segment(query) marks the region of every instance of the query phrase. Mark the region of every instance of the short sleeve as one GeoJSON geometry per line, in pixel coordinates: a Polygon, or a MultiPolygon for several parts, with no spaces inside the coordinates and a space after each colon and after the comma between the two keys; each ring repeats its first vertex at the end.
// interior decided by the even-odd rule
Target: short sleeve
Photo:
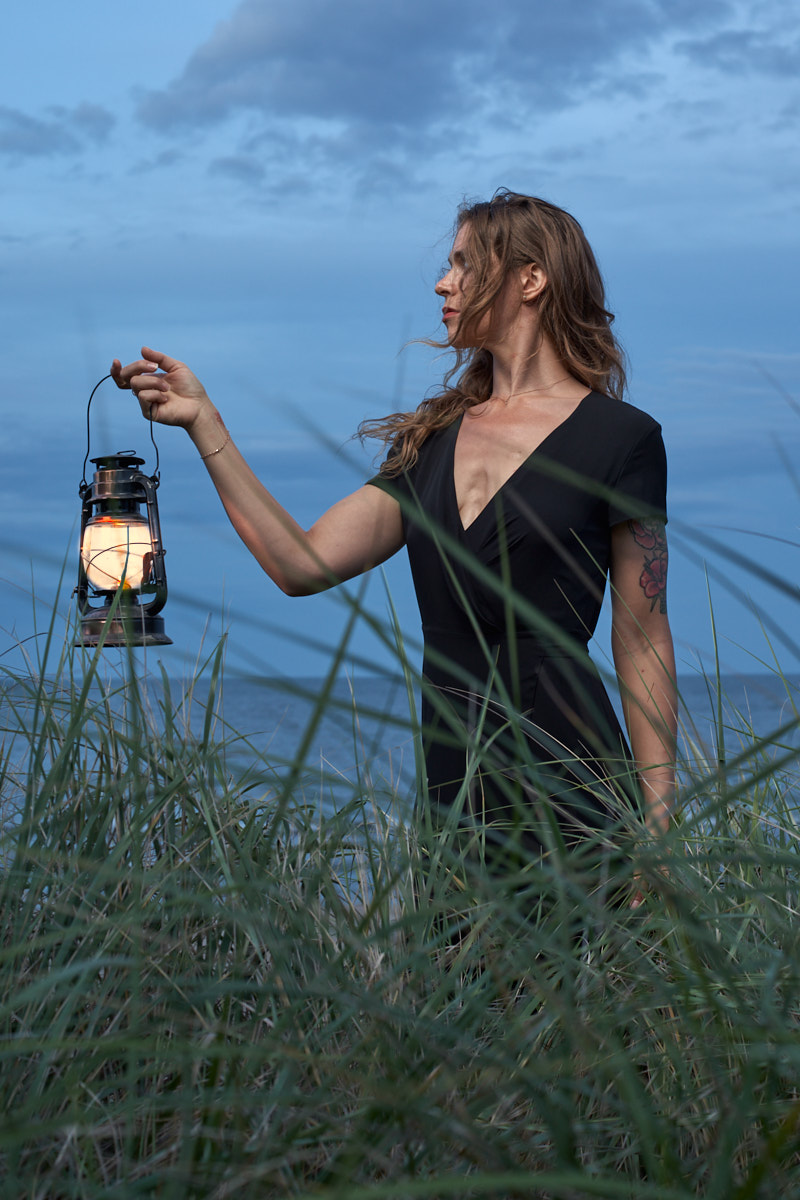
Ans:
{"type": "Polygon", "coordinates": [[[403,471],[398,474],[387,475],[384,471],[386,467],[391,465],[392,461],[398,454],[398,446],[396,441],[390,448],[386,458],[378,474],[367,480],[365,484],[377,487],[402,502],[410,500],[413,493],[412,484],[407,471],[403,471]]]}
{"type": "Polygon", "coordinates": [[[650,431],[643,435],[633,447],[624,462],[609,498],[609,526],[626,520],[650,518],[667,522],[666,492],[667,488],[667,466],[666,455],[660,426],[654,423],[650,431]]]}
{"type": "Polygon", "coordinates": [[[411,488],[407,473],[389,476],[379,473],[366,481],[366,485],[374,486],[397,498],[404,497],[411,498],[411,488]]]}

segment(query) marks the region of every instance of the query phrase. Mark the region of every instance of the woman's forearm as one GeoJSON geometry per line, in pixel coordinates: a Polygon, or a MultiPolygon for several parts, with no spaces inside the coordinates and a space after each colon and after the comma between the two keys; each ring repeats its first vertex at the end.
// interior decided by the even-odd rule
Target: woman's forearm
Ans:
{"type": "Polygon", "coordinates": [[[677,732],[677,698],[674,655],[671,637],[662,638],[658,643],[650,643],[641,634],[624,640],[616,631],[612,636],[613,649],[625,719],[645,805],[645,818],[649,829],[654,833],[663,833],[668,827],[674,799],[677,732]]]}

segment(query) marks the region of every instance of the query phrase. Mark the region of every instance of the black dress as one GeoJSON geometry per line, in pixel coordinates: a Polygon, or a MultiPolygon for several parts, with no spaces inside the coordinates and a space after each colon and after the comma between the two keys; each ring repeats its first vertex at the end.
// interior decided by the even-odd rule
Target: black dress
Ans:
{"type": "Polygon", "coordinates": [[[425,440],[414,468],[397,478],[376,477],[369,482],[396,495],[402,504],[408,550],[424,633],[422,720],[428,784],[434,808],[447,811],[454,804],[506,838],[510,828],[525,844],[573,844],[617,824],[625,807],[637,803],[630,754],[608,696],[586,648],[599,616],[609,563],[611,526],[627,519],[666,518],[666,462],[660,427],[650,416],[628,404],[592,391],[516,470],[467,529],[463,528],[456,501],[453,464],[460,419],[425,440]]]}

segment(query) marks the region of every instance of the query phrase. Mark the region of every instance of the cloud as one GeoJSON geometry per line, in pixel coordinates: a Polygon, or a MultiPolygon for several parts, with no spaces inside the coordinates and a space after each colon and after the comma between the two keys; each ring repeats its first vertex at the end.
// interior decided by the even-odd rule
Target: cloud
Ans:
{"type": "Polygon", "coordinates": [[[186,160],[186,155],[183,150],[177,147],[171,147],[156,153],[153,157],[136,161],[130,169],[129,173],[133,175],[171,169],[182,165],[186,160]]]}
{"type": "Polygon", "coordinates": [[[234,155],[215,159],[209,166],[209,173],[228,176],[246,184],[260,184],[264,177],[265,171],[263,166],[251,158],[244,155],[234,155]]]}
{"type": "Polygon", "coordinates": [[[0,105],[0,153],[13,160],[49,157],[56,155],[77,155],[83,150],[87,141],[97,144],[106,140],[115,123],[115,118],[103,107],[89,103],[83,103],[73,108],[56,107],[48,109],[48,118],[33,116],[16,109],[0,105]]]}
{"type": "MultiPolygon", "coordinates": [[[[146,95],[138,111],[146,125],[175,128],[215,123],[242,109],[258,112],[269,118],[304,117],[357,119],[366,117],[375,122],[406,122],[444,101],[448,70],[443,69],[438,46],[430,36],[430,16],[415,2],[391,13],[368,0],[348,0],[335,6],[322,0],[281,0],[269,5],[254,0],[244,0],[230,20],[221,24],[210,40],[193,54],[182,74],[165,90],[146,95]]],[[[442,0],[442,8],[455,8],[451,0],[442,0]]]]}
{"type": "Polygon", "coordinates": [[[85,102],[70,110],[57,110],[67,124],[71,126],[75,131],[96,144],[102,144],[107,140],[116,122],[114,116],[106,109],[96,104],[85,102]]]}
{"type": "Polygon", "coordinates": [[[573,156],[596,151],[604,119],[595,113],[616,103],[627,114],[645,107],[664,85],[663,56],[677,37],[711,37],[736,17],[735,0],[603,0],[574,0],[568,5],[506,0],[492,6],[481,0],[408,0],[389,6],[366,0],[243,0],[163,88],[139,94],[136,115],[142,124],[178,145],[209,139],[211,173],[260,194],[325,190],[330,196],[361,192],[384,195],[424,189],[422,175],[451,174],[480,176],[491,160],[529,162],[535,145],[538,175],[564,148],[563,135],[546,136],[563,113],[580,125],[566,137],[573,156]]]}
{"type": "Polygon", "coordinates": [[[45,120],[30,116],[18,110],[2,106],[0,110],[0,152],[13,159],[48,157],[55,154],[74,154],[80,150],[80,142],[61,120],[45,120]]]}
{"type": "Polygon", "coordinates": [[[510,0],[494,7],[480,0],[407,0],[401,5],[380,5],[371,0],[245,0],[190,58],[182,72],[166,88],[143,95],[137,113],[145,125],[167,131],[211,126],[242,112],[258,115],[269,124],[286,119],[309,119],[395,129],[430,129],[443,120],[465,119],[478,108],[516,101],[541,111],[557,111],[583,96],[587,85],[601,80],[615,89],[629,78],[614,69],[624,55],[640,51],[675,26],[683,31],[729,13],[731,6],[721,0],[701,6],[679,2],[642,3],[638,0],[575,0],[571,5],[531,4],[529,0],[510,0]]]}
{"type": "Polygon", "coordinates": [[[677,49],[702,66],[711,66],[728,73],[741,74],[759,73],[769,75],[786,76],[795,80],[800,70],[800,38],[787,45],[768,34],[742,30],[723,31],[709,38],[678,43],[677,49]]]}

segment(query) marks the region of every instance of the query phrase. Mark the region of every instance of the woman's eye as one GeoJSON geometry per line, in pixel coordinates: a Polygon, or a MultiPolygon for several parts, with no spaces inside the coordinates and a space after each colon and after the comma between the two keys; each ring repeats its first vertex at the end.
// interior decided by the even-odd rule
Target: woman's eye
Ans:
{"type": "Polygon", "coordinates": [[[457,278],[461,278],[470,273],[472,269],[471,264],[468,260],[459,257],[453,264],[447,263],[442,264],[439,269],[439,278],[441,279],[451,273],[457,278]]]}

